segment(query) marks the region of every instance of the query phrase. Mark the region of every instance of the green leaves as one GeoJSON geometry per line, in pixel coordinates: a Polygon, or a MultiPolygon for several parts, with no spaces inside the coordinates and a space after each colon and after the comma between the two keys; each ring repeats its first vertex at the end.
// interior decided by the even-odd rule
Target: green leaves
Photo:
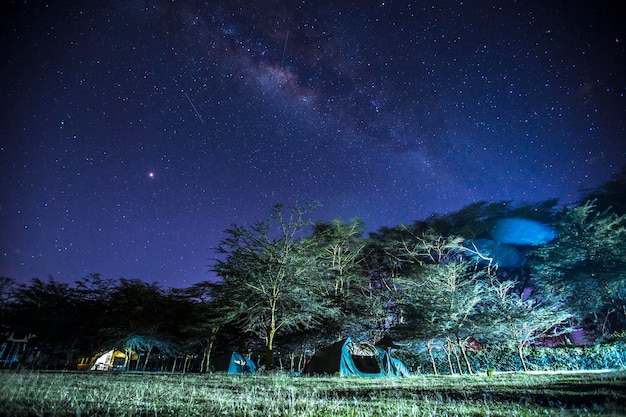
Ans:
{"type": "Polygon", "coordinates": [[[626,215],[619,216],[608,211],[598,212],[591,200],[579,207],[572,207],[561,210],[557,227],[559,238],[554,242],[536,250],[532,266],[534,279],[546,294],[557,293],[565,295],[566,301],[576,312],[577,320],[582,321],[588,319],[595,321],[598,330],[603,334],[610,331],[606,317],[614,312],[619,312],[622,321],[626,318],[624,291],[626,287],[626,215]]]}

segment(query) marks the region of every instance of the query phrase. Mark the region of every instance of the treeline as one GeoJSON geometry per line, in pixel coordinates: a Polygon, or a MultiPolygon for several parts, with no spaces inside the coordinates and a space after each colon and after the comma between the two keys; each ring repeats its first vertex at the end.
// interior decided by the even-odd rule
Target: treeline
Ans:
{"type": "Polygon", "coordinates": [[[248,353],[268,366],[300,370],[305,360],[316,348],[345,337],[370,341],[393,340],[406,363],[416,363],[418,356],[427,354],[429,365],[425,372],[473,372],[477,356],[489,356],[489,350],[514,352],[522,369],[528,369],[524,353],[528,346],[558,346],[611,343],[622,340],[626,323],[626,170],[588,194],[577,205],[560,208],[555,200],[532,204],[478,202],[446,216],[435,215],[412,224],[381,229],[364,237],[364,225],[357,219],[310,222],[308,218],[315,205],[276,206],[268,218],[252,225],[234,226],[225,231],[213,268],[222,280],[202,282],[181,290],[135,279],[110,279],[94,273],[69,285],[50,277],[19,285],[8,277],[0,278],[0,331],[7,337],[17,333],[34,335],[20,358],[20,366],[44,369],[74,369],[80,357],[113,347],[139,354],[133,369],[209,372],[211,357],[234,349],[248,353]],[[504,219],[523,219],[522,225],[547,225],[554,238],[508,245],[492,242],[494,226],[504,219]]]}

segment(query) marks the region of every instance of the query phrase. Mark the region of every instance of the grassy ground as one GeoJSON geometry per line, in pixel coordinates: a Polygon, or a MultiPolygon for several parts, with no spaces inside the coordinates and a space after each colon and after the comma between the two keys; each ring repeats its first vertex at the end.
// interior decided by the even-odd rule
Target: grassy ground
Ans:
{"type": "Polygon", "coordinates": [[[464,376],[418,376],[401,379],[321,378],[291,377],[282,375],[246,376],[180,374],[118,373],[85,373],[3,372],[0,376],[0,416],[292,416],[556,416],[626,416],[626,372],[547,374],[507,374],[464,376]]]}

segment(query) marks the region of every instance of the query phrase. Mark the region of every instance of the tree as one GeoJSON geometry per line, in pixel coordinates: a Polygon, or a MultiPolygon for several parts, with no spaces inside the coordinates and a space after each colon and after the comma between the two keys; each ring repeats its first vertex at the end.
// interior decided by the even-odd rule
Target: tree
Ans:
{"type": "Polygon", "coordinates": [[[11,277],[0,276],[0,331],[9,330],[4,328],[7,325],[10,307],[12,306],[13,302],[14,293],[16,285],[15,281],[11,277]]]}
{"type": "MultiPolygon", "coordinates": [[[[472,372],[466,352],[467,342],[474,336],[477,311],[476,306],[482,301],[483,281],[489,272],[485,269],[478,268],[475,264],[464,259],[462,254],[469,249],[463,246],[463,238],[455,236],[442,237],[430,229],[420,235],[414,235],[412,239],[403,241],[404,252],[401,257],[404,262],[411,262],[420,266],[409,275],[397,278],[396,282],[399,288],[396,304],[405,318],[398,327],[399,331],[430,340],[437,338],[444,338],[448,340],[449,354],[456,355],[458,370],[462,372],[461,364],[454,346],[458,347],[468,372],[472,372]]],[[[452,363],[449,369],[453,372],[452,363]]]]}
{"type": "Polygon", "coordinates": [[[79,301],[74,290],[68,284],[60,282],[50,275],[46,281],[34,277],[29,285],[21,284],[14,292],[15,298],[13,322],[16,326],[24,328],[36,335],[39,346],[38,355],[42,365],[48,368],[58,368],[67,366],[71,361],[80,337],[77,324],[80,319],[77,308],[79,301]]]}
{"type": "Polygon", "coordinates": [[[314,226],[312,237],[308,238],[311,244],[312,251],[310,255],[317,258],[333,304],[340,313],[332,322],[325,323],[324,328],[330,332],[337,331],[334,340],[344,338],[343,333],[348,330],[351,334],[362,333],[362,323],[367,321],[367,327],[371,327],[371,323],[378,318],[371,308],[371,292],[368,288],[369,278],[362,273],[363,250],[365,246],[365,241],[362,236],[364,231],[364,226],[361,220],[355,218],[348,223],[336,218],[330,222],[317,222],[314,226]]]}
{"type": "Polygon", "coordinates": [[[587,202],[592,202],[600,211],[608,211],[620,215],[626,214],[626,165],[624,165],[618,173],[614,174],[610,180],[596,188],[591,190],[587,190],[587,194],[583,197],[583,205],[587,202]]]}
{"type": "Polygon", "coordinates": [[[526,298],[515,291],[516,284],[512,281],[499,282],[494,280],[488,288],[484,303],[481,309],[481,314],[484,324],[483,328],[488,330],[492,338],[512,346],[516,349],[524,371],[528,370],[523,351],[523,347],[540,339],[563,335],[572,332],[572,327],[568,325],[573,315],[564,308],[563,301],[555,293],[551,298],[541,297],[526,298]]]}
{"type": "Polygon", "coordinates": [[[105,317],[107,321],[101,329],[110,343],[122,345],[127,351],[131,350],[139,354],[145,353],[144,368],[149,359],[152,349],[156,346],[163,347],[165,353],[169,354],[174,351],[173,337],[168,332],[169,308],[167,296],[157,283],[147,283],[137,279],[130,279],[120,278],[120,284],[112,290],[108,304],[108,310],[105,317]]]}
{"type": "Polygon", "coordinates": [[[588,200],[583,206],[566,208],[561,211],[556,227],[560,236],[552,243],[535,250],[532,265],[533,276],[537,286],[548,294],[553,293],[563,294],[569,304],[575,311],[579,321],[591,320],[596,330],[603,334],[609,333],[611,329],[609,317],[613,316],[626,324],[626,215],[619,215],[606,211],[598,213],[593,202],[588,200]]]}
{"type": "MultiPolygon", "coordinates": [[[[483,280],[486,275],[486,270],[477,269],[470,263],[460,260],[453,260],[434,264],[424,265],[419,271],[410,277],[399,278],[398,283],[402,289],[398,304],[402,306],[406,319],[406,324],[398,327],[403,333],[428,340],[443,338],[449,341],[448,347],[458,346],[468,372],[472,372],[466,352],[466,344],[477,332],[476,326],[478,311],[476,307],[482,301],[483,293],[483,280]]],[[[457,357],[457,365],[460,373],[462,372],[461,365],[457,357]]],[[[457,354],[455,350],[450,353],[457,354]]],[[[453,368],[450,363],[451,373],[453,368]]]]}
{"type": "MultiPolygon", "coordinates": [[[[223,301],[227,300],[225,296],[220,298],[218,293],[220,285],[213,282],[206,281],[195,284],[184,291],[184,296],[192,303],[191,319],[183,326],[182,331],[186,336],[189,347],[201,347],[202,351],[202,358],[200,366],[200,372],[208,372],[211,368],[211,362],[212,354],[218,335],[224,327],[232,323],[236,316],[237,311],[224,305],[223,301]]],[[[229,339],[231,342],[235,335],[230,335],[229,339]]]]}
{"type": "Polygon", "coordinates": [[[76,281],[76,285],[73,289],[76,295],[76,301],[75,310],[77,313],[75,328],[80,333],[80,341],[79,348],[77,353],[84,355],[97,351],[102,348],[102,335],[99,331],[100,326],[108,326],[105,313],[112,293],[116,285],[114,279],[103,278],[101,274],[94,273],[76,281]]]}
{"type": "Polygon", "coordinates": [[[302,235],[311,222],[303,217],[315,206],[310,204],[303,207],[296,205],[287,211],[280,205],[275,206],[268,221],[259,221],[251,227],[234,226],[226,231],[227,237],[221,241],[218,250],[226,259],[216,261],[214,269],[222,280],[217,292],[223,304],[241,324],[243,330],[250,332],[263,340],[266,351],[265,363],[268,368],[272,366],[274,343],[277,333],[287,333],[305,328],[312,328],[319,324],[322,318],[336,315],[336,308],[332,306],[322,279],[320,265],[317,258],[311,255],[310,244],[302,235]]]}

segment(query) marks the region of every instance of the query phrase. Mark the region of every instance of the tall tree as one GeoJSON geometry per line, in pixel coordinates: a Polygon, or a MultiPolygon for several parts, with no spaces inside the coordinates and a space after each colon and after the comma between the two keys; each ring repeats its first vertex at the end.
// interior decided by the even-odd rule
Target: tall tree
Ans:
{"type": "Polygon", "coordinates": [[[42,365],[48,368],[60,368],[68,366],[75,352],[80,336],[77,324],[80,317],[77,310],[79,301],[74,290],[67,284],[58,281],[50,275],[46,281],[34,277],[28,285],[20,285],[14,293],[15,297],[14,324],[27,329],[36,335],[40,349],[39,352],[42,365]]]}
{"type": "Polygon", "coordinates": [[[321,269],[317,257],[311,257],[310,242],[302,237],[312,223],[304,217],[315,205],[309,204],[305,206],[296,205],[287,211],[280,205],[275,206],[268,220],[258,222],[250,227],[234,226],[226,231],[227,237],[221,241],[218,250],[226,258],[215,261],[214,269],[222,279],[218,292],[222,302],[238,319],[244,330],[252,333],[264,341],[266,352],[265,364],[269,369],[272,365],[275,336],[281,332],[286,333],[318,325],[321,319],[336,314],[336,308],[332,305],[321,276],[321,269]]]}
{"type": "Polygon", "coordinates": [[[16,284],[14,280],[10,277],[0,276],[0,331],[8,330],[9,320],[9,310],[13,303],[14,292],[16,288],[16,284]]]}
{"type": "Polygon", "coordinates": [[[626,325],[626,215],[618,215],[607,211],[599,212],[591,200],[578,207],[569,207],[562,210],[556,226],[559,236],[555,241],[536,250],[532,264],[532,269],[537,285],[547,293],[559,293],[565,296],[569,305],[573,308],[579,321],[591,320],[599,334],[605,334],[612,331],[609,318],[613,317],[626,325]]]}
{"type": "MultiPolygon", "coordinates": [[[[479,268],[472,262],[465,260],[463,253],[470,250],[463,245],[464,238],[456,236],[443,237],[430,229],[418,235],[414,233],[410,238],[399,243],[403,249],[400,256],[404,263],[411,263],[418,266],[413,272],[405,276],[398,277],[396,281],[401,290],[398,294],[396,305],[406,319],[401,321],[397,331],[412,334],[428,340],[439,338],[447,339],[451,348],[455,346],[460,350],[468,372],[472,372],[466,353],[467,342],[474,336],[477,311],[476,307],[482,299],[483,281],[489,270],[479,268]]],[[[463,370],[458,362],[459,372],[463,370]]],[[[456,347],[453,352],[456,356],[456,347]]]]}
{"type": "Polygon", "coordinates": [[[86,355],[97,351],[102,348],[102,334],[98,331],[103,325],[108,327],[106,311],[111,295],[116,284],[113,279],[105,278],[100,274],[93,273],[77,281],[74,290],[77,300],[75,307],[77,312],[76,329],[80,334],[79,354],[86,355]]]}
{"type": "MultiPolygon", "coordinates": [[[[205,281],[193,285],[184,291],[185,296],[192,304],[191,319],[184,324],[182,330],[187,339],[187,343],[192,349],[200,347],[202,351],[202,358],[200,366],[200,372],[209,372],[211,368],[212,353],[217,341],[217,337],[224,329],[231,330],[227,326],[231,325],[238,311],[223,304],[228,298],[219,296],[220,284],[213,282],[205,281]]],[[[238,340],[234,334],[229,334],[228,341],[231,345],[238,340]]]]}
{"type": "Polygon", "coordinates": [[[329,297],[340,312],[333,323],[325,323],[324,328],[329,332],[335,332],[335,338],[343,338],[346,331],[353,335],[358,333],[362,334],[362,328],[367,327],[371,328],[372,321],[377,319],[370,308],[370,298],[371,292],[367,286],[370,282],[369,277],[362,273],[363,250],[366,242],[363,238],[364,226],[361,220],[355,218],[348,223],[336,218],[330,222],[317,222],[314,226],[313,233],[310,239],[312,253],[309,255],[317,258],[322,269],[323,278],[328,286],[329,297]],[[367,322],[366,327],[361,324],[367,322]]]}
{"type": "MultiPolygon", "coordinates": [[[[486,275],[486,270],[477,268],[468,262],[457,259],[440,263],[423,265],[413,276],[398,278],[399,286],[403,289],[397,303],[403,308],[406,319],[404,325],[399,326],[397,330],[406,335],[427,340],[438,339],[448,339],[450,347],[458,347],[468,372],[472,372],[466,352],[467,344],[477,333],[478,311],[477,307],[483,298],[483,280],[486,275]]],[[[463,372],[459,362],[459,372],[463,372]]]]}
{"type": "Polygon", "coordinates": [[[107,324],[101,328],[109,342],[124,348],[128,351],[133,350],[136,354],[145,354],[144,367],[154,346],[171,346],[167,350],[168,354],[174,350],[172,335],[167,333],[168,315],[168,300],[165,293],[157,283],[147,283],[138,279],[130,279],[120,278],[119,285],[112,291],[108,305],[107,318],[107,324]]]}
{"type": "Polygon", "coordinates": [[[557,293],[549,297],[526,297],[515,290],[516,284],[512,281],[501,282],[494,280],[489,286],[480,312],[484,330],[488,331],[490,339],[500,341],[515,348],[524,371],[528,370],[523,351],[523,347],[538,340],[562,335],[572,332],[570,322],[572,315],[565,307],[562,299],[557,293]]]}

